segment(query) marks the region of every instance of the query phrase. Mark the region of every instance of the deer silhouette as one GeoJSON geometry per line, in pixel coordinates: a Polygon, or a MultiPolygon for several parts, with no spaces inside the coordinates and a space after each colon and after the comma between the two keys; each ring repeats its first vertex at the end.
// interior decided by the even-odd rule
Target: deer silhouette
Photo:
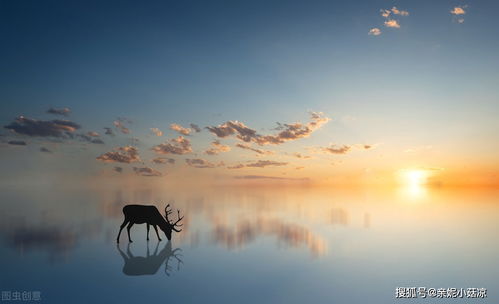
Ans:
{"type": "Polygon", "coordinates": [[[177,252],[182,250],[179,248],[172,250],[172,245],[169,240],[158,254],[159,241],[156,245],[153,255],[150,255],[149,249],[149,245],[147,245],[147,253],[146,257],[136,256],[133,255],[130,249],[130,243],[128,244],[126,253],[123,252],[117,244],[117,249],[124,260],[123,273],[130,276],[151,275],[155,275],[164,261],[165,265],[165,274],[169,276],[173,268],[167,264],[172,256],[177,260],[177,271],[180,270],[180,265],[184,262],[178,257],[183,255],[177,252]]]}
{"type": "Polygon", "coordinates": [[[159,241],[161,241],[157,228],[158,225],[163,232],[164,232],[168,240],[171,240],[172,231],[182,232],[176,228],[183,225],[178,223],[184,218],[180,216],[180,211],[177,209],[178,217],[177,221],[172,223],[168,218],[168,215],[172,213],[172,209],[167,209],[171,206],[168,204],[165,208],[165,213],[164,218],[160,213],[156,207],[152,205],[127,205],[123,207],[124,220],[120,227],[120,229],[117,238],[117,244],[119,240],[122,229],[128,224],[127,228],[129,243],[133,242],[130,237],[130,230],[133,225],[147,223],[147,240],[149,240],[149,234],[150,224],[154,227],[156,233],[159,241]]]}

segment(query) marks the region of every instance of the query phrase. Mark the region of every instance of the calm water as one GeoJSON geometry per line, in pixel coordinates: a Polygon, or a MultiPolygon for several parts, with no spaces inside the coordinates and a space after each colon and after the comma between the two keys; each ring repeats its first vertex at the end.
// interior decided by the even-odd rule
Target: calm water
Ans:
{"type": "Polygon", "coordinates": [[[499,254],[499,192],[490,190],[462,191],[439,189],[401,189],[383,192],[364,190],[344,190],[317,188],[265,188],[147,189],[73,189],[37,186],[20,188],[2,187],[0,195],[0,245],[1,266],[0,287],[2,291],[40,291],[41,303],[143,303],[150,302],[177,303],[499,303],[499,268],[497,262],[499,254]],[[133,244],[127,243],[125,230],[119,246],[115,243],[124,203],[156,204],[161,211],[169,200],[185,215],[183,232],[175,234],[170,244],[162,234],[163,241],[159,243],[153,230],[147,243],[145,225],[135,225],[131,230],[133,244]],[[413,287],[454,288],[483,287],[488,289],[488,299],[423,299],[419,300],[395,299],[395,290],[397,286],[413,287]]]}

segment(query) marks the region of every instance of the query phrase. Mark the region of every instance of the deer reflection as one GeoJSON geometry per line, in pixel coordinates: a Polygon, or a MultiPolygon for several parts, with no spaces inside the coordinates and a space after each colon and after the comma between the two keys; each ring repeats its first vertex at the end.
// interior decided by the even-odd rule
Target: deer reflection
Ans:
{"type": "Polygon", "coordinates": [[[179,265],[184,263],[179,257],[183,256],[178,252],[182,250],[179,248],[172,250],[172,246],[171,241],[168,241],[161,251],[158,254],[159,241],[156,245],[153,255],[150,255],[149,244],[147,244],[147,253],[146,257],[136,256],[133,255],[130,249],[130,243],[127,247],[126,253],[122,251],[117,244],[117,248],[125,263],[123,267],[123,273],[130,276],[151,275],[155,275],[163,263],[165,263],[165,274],[169,276],[174,267],[168,265],[170,258],[174,258],[177,262],[177,271],[181,270],[179,265]]]}

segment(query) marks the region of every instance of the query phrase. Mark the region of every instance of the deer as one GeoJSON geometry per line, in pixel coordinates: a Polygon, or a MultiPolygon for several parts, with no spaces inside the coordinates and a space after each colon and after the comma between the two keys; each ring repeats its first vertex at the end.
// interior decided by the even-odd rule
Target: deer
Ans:
{"type": "Polygon", "coordinates": [[[146,257],[136,256],[133,255],[130,249],[130,243],[128,244],[126,253],[121,250],[118,243],[117,248],[124,261],[124,265],[122,270],[125,275],[133,276],[148,275],[155,275],[163,263],[165,264],[165,273],[168,277],[174,268],[168,264],[168,263],[172,257],[177,260],[177,271],[181,270],[179,265],[184,263],[180,258],[182,256],[180,247],[172,250],[172,245],[170,241],[168,241],[162,250],[158,253],[159,241],[156,245],[153,255],[150,255],[149,246],[147,246],[147,253],[146,257]]]}
{"type": "Polygon", "coordinates": [[[171,239],[172,231],[181,232],[183,229],[176,229],[184,224],[178,224],[185,217],[180,215],[180,211],[177,209],[178,218],[175,222],[171,223],[167,216],[173,212],[169,204],[166,205],[164,218],[160,213],[156,206],[150,205],[127,205],[123,207],[124,220],[120,227],[120,229],[117,238],[117,243],[119,243],[119,239],[123,228],[128,224],[127,228],[129,243],[133,242],[130,237],[130,230],[133,225],[147,223],[147,241],[149,241],[149,231],[151,224],[155,230],[158,240],[161,241],[158,231],[157,226],[164,232],[169,242],[171,239]]]}

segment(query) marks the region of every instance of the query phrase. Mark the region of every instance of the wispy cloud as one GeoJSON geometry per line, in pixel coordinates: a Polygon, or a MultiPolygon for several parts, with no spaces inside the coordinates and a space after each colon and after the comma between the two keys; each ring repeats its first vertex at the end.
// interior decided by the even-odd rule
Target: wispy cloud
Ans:
{"type": "Polygon", "coordinates": [[[53,152],[45,147],[40,147],[39,151],[42,152],[47,153],[51,153],[53,152]]]}
{"type": "Polygon", "coordinates": [[[153,177],[157,177],[162,176],[162,174],[161,172],[149,167],[133,167],[135,174],[142,176],[153,177]]]}
{"type": "Polygon", "coordinates": [[[352,146],[348,145],[343,145],[339,146],[335,145],[332,145],[328,147],[322,147],[321,150],[327,153],[336,154],[345,154],[349,152],[351,150],[352,146]]]}
{"type": "Polygon", "coordinates": [[[123,168],[118,166],[117,166],[113,168],[114,171],[118,173],[122,173],[123,172],[123,168]]]}
{"type": "Polygon", "coordinates": [[[99,138],[94,137],[86,134],[73,134],[75,135],[70,137],[73,138],[75,138],[80,140],[83,141],[95,144],[104,144],[104,141],[99,138]]]}
{"type": "Polygon", "coordinates": [[[156,128],[150,128],[150,131],[155,135],[159,137],[163,135],[163,133],[160,129],[156,128]]]}
{"type": "Polygon", "coordinates": [[[283,180],[296,181],[309,181],[310,179],[306,177],[304,178],[298,178],[280,177],[274,176],[254,175],[238,175],[240,176],[235,176],[232,178],[239,179],[248,179],[252,180],[261,179],[283,180]]]}
{"type": "Polygon", "coordinates": [[[381,16],[385,18],[388,18],[390,16],[391,12],[391,10],[383,9],[381,9],[380,12],[381,12],[381,16]]]}
{"type": "Polygon", "coordinates": [[[211,126],[207,127],[208,130],[217,136],[223,138],[233,135],[240,140],[246,142],[253,142],[262,145],[275,144],[273,145],[281,144],[285,142],[307,137],[313,132],[329,121],[330,119],[324,116],[324,114],[319,112],[311,112],[311,121],[305,124],[299,123],[286,124],[278,123],[278,127],[279,133],[274,135],[260,135],[254,129],[250,128],[243,123],[238,121],[228,121],[218,126],[211,126]]]}
{"type": "Polygon", "coordinates": [[[173,164],[175,163],[175,159],[172,158],[158,157],[152,160],[153,163],[160,164],[173,164]]]}
{"type": "Polygon", "coordinates": [[[236,143],[236,147],[243,149],[244,149],[256,152],[257,154],[264,155],[269,155],[274,154],[274,152],[269,150],[264,150],[251,147],[250,145],[238,143],[237,145],[236,143]]]}
{"type": "Polygon", "coordinates": [[[118,119],[113,122],[114,126],[124,134],[129,134],[130,132],[130,131],[124,124],[124,122],[127,120],[122,119],[118,119]]]}
{"type": "Polygon", "coordinates": [[[374,149],[380,144],[356,144],[355,147],[362,150],[369,150],[374,149]]]}
{"type": "Polygon", "coordinates": [[[256,168],[264,168],[268,166],[284,166],[288,164],[288,162],[281,162],[269,160],[258,160],[258,161],[245,164],[240,164],[232,166],[226,167],[229,169],[240,169],[245,167],[256,168]]]}
{"type": "Polygon", "coordinates": [[[404,16],[408,16],[409,14],[409,12],[404,10],[400,10],[398,9],[394,6],[393,8],[392,6],[391,12],[396,15],[404,16]]]}
{"type": "Polygon", "coordinates": [[[466,8],[466,6],[456,6],[458,7],[454,7],[450,12],[451,14],[456,15],[462,15],[466,14],[466,12],[464,8],[466,8]]]}
{"type": "Polygon", "coordinates": [[[68,108],[67,107],[63,108],[59,108],[59,109],[51,107],[51,108],[48,109],[47,112],[48,113],[56,115],[69,116],[69,115],[71,112],[72,111],[68,108]]]}
{"type": "Polygon", "coordinates": [[[319,150],[321,152],[331,154],[346,154],[352,151],[353,147],[354,148],[358,150],[370,150],[375,148],[378,144],[363,144],[345,145],[341,145],[331,144],[330,146],[326,147],[320,147],[319,150]]]}
{"type": "Polygon", "coordinates": [[[6,142],[10,145],[25,146],[28,144],[24,141],[20,140],[9,140],[11,141],[6,142]]]}
{"type": "Polygon", "coordinates": [[[453,16],[454,20],[460,24],[464,23],[465,19],[464,20],[464,15],[467,13],[465,9],[469,6],[465,5],[463,6],[457,6],[453,8],[450,12],[453,16]]]}
{"type": "Polygon", "coordinates": [[[223,162],[216,164],[203,159],[198,158],[194,159],[189,159],[189,158],[185,160],[186,164],[192,167],[199,168],[212,168],[219,167],[224,165],[223,162]]]}
{"type": "Polygon", "coordinates": [[[216,155],[222,152],[227,152],[231,150],[230,146],[224,145],[221,142],[217,140],[216,140],[211,143],[211,148],[210,148],[205,151],[205,154],[212,155],[216,155]]]}
{"type": "Polygon", "coordinates": [[[174,123],[173,122],[170,126],[170,129],[179,133],[183,135],[191,135],[189,134],[193,131],[189,128],[185,128],[178,124],[174,123]]]}
{"type": "Polygon", "coordinates": [[[53,120],[49,121],[39,120],[27,118],[23,116],[19,116],[16,120],[8,125],[3,127],[10,130],[15,133],[29,136],[48,137],[67,138],[81,126],[77,124],[68,120],[53,120]]]}
{"type": "Polygon", "coordinates": [[[175,154],[179,155],[191,153],[192,149],[190,141],[186,138],[179,136],[178,138],[172,139],[164,143],[154,146],[152,150],[159,154],[175,154]]]}
{"type": "Polygon", "coordinates": [[[197,133],[201,132],[201,128],[197,125],[193,123],[191,123],[190,126],[192,130],[193,130],[197,133]]]}
{"type": "Polygon", "coordinates": [[[133,146],[127,146],[123,147],[118,147],[114,149],[116,151],[112,151],[102,154],[95,159],[105,162],[111,162],[130,163],[139,162],[141,161],[139,156],[138,149],[133,146]]]}
{"type": "Polygon", "coordinates": [[[112,129],[108,127],[103,128],[106,130],[105,133],[107,135],[113,136],[115,135],[112,129]]]}
{"type": "Polygon", "coordinates": [[[400,28],[400,25],[397,20],[393,19],[388,19],[390,20],[386,20],[384,23],[385,26],[391,28],[400,28]]]}
{"type": "Polygon", "coordinates": [[[88,133],[87,131],[87,135],[91,137],[98,137],[101,135],[98,133],[93,131],[89,131],[88,133]]]}
{"type": "Polygon", "coordinates": [[[231,169],[240,169],[245,167],[246,166],[242,164],[238,164],[233,166],[229,166],[226,168],[231,169]]]}
{"type": "MultiPolygon", "coordinates": [[[[398,20],[394,19],[395,16],[404,16],[404,17],[409,15],[409,12],[405,10],[401,10],[394,6],[390,9],[381,9],[380,12],[382,17],[386,19],[384,22],[385,27],[392,28],[400,28],[400,24],[398,20]]],[[[378,27],[374,27],[370,29],[368,33],[369,35],[378,36],[382,33],[380,29],[378,27]]]]}
{"type": "Polygon", "coordinates": [[[307,159],[312,157],[310,156],[301,154],[301,153],[296,152],[292,154],[294,157],[302,159],[307,159]]]}
{"type": "Polygon", "coordinates": [[[376,28],[371,28],[368,33],[370,35],[377,36],[381,35],[382,31],[379,28],[375,27],[376,28]]]}

